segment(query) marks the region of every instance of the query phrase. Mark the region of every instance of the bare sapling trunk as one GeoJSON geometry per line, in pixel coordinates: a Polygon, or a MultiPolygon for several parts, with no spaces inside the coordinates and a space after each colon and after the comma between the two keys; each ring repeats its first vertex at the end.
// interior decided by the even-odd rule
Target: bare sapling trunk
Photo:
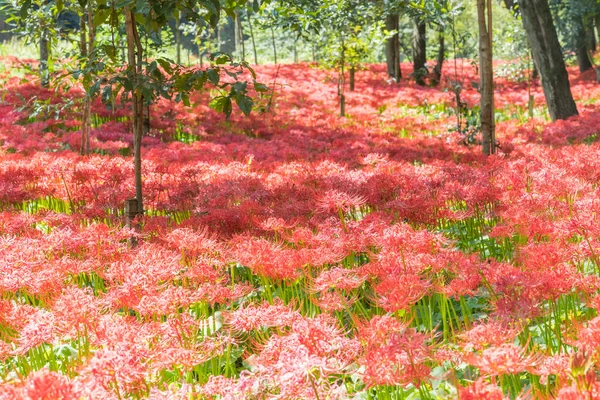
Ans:
{"type": "MultiPolygon", "coordinates": [[[[92,53],[95,39],[95,30],[93,22],[93,17],[89,4],[83,13],[80,20],[80,34],[81,41],[80,50],[82,58],[90,57],[91,53],[92,53]],[[86,19],[87,21],[87,28],[86,25],[86,19]]],[[[82,130],[82,134],[81,155],[88,155],[90,151],[91,119],[91,109],[92,101],[90,96],[86,94],[83,103],[82,130]]]]}
{"type": "Polygon", "coordinates": [[[137,204],[136,213],[140,215],[144,213],[142,192],[141,150],[141,146],[144,128],[144,119],[143,98],[141,90],[138,86],[140,76],[142,72],[142,59],[143,53],[140,39],[136,28],[134,14],[125,6],[125,16],[127,43],[128,68],[134,89],[132,93],[132,110],[134,138],[133,142],[134,152],[134,161],[135,189],[137,204]]]}
{"type": "Polygon", "coordinates": [[[257,65],[258,65],[257,49],[256,50],[255,35],[254,37],[252,22],[250,16],[248,16],[248,23],[252,45],[254,58],[254,64],[257,65]]]}
{"type": "Polygon", "coordinates": [[[341,47],[340,69],[340,73],[338,83],[338,94],[340,101],[340,116],[345,118],[345,45],[343,35],[340,39],[341,47]]]}
{"type": "Polygon", "coordinates": [[[272,27],[270,28],[272,43],[274,60],[274,64],[278,64],[277,53],[277,49],[274,30],[272,27]]]}
{"type": "Polygon", "coordinates": [[[181,22],[181,13],[179,10],[176,15],[175,28],[175,36],[176,56],[176,60],[178,65],[181,65],[181,32],[180,28],[181,22]]]}
{"type": "Polygon", "coordinates": [[[39,45],[40,57],[40,64],[39,69],[40,73],[41,85],[44,88],[49,88],[49,32],[47,28],[44,28],[41,33],[39,45]]]}
{"type": "Polygon", "coordinates": [[[491,0],[477,0],[477,8],[479,32],[480,79],[481,109],[482,150],[485,155],[494,154],[496,149],[494,111],[493,65],[492,40],[492,15],[491,0]]]}

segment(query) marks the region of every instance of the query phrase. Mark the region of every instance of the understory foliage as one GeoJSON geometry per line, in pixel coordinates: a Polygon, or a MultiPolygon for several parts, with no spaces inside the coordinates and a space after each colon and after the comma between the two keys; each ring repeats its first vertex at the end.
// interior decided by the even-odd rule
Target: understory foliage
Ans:
{"type": "MultiPolygon", "coordinates": [[[[277,82],[270,94],[268,112],[257,111],[247,118],[237,111],[226,121],[206,105],[208,93],[193,94],[190,107],[162,100],[150,108],[151,128],[143,143],[143,170],[147,209],[137,232],[124,227],[123,204],[133,191],[129,110],[118,102],[113,110],[98,102],[93,106],[92,156],[80,157],[79,109],[59,106],[64,95],[39,89],[36,84],[5,74],[0,119],[0,399],[432,399],[445,398],[482,399],[525,398],[591,399],[600,397],[600,258],[599,190],[600,172],[600,108],[594,104],[600,97],[594,73],[572,79],[573,91],[582,111],[580,117],[554,123],[528,116],[528,84],[497,80],[499,154],[485,158],[452,128],[455,118],[452,92],[405,82],[391,86],[381,64],[357,72],[357,91],[347,94],[347,119],[337,116],[336,75],[304,64],[257,67],[258,81],[277,82]],[[34,97],[48,106],[29,118],[34,97]],[[128,247],[129,237],[139,235],[137,248],[128,247]]],[[[448,72],[467,82],[477,74],[468,63],[458,63],[459,71],[448,72]]],[[[465,88],[461,98],[470,108],[479,101],[477,90],[465,88]]],[[[533,88],[536,110],[543,110],[543,96],[539,85],[533,88]]],[[[20,60],[3,59],[17,68],[20,60]]]]}

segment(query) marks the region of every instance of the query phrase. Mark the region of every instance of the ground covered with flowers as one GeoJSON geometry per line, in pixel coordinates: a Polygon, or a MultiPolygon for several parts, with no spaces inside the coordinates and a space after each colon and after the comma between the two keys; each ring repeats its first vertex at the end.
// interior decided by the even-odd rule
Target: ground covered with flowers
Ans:
{"type": "MultiPolygon", "coordinates": [[[[559,398],[588,399],[600,398],[600,225],[599,221],[600,133],[600,89],[594,74],[571,77],[581,116],[552,124],[545,119],[541,87],[499,78],[497,85],[499,154],[486,159],[455,130],[454,94],[444,89],[386,82],[384,65],[357,72],[356,92],[347,92],[347,119],[338,116],[334,73],[303,65],[260,66],[258,79],[273,88],[248,118],[234,114],[228,121],[207,107],[207,94],[198,94],[191,108],[163,100],[151,108],[151,130],[142,147],[146,209],[139,232],[124,227],[123,202],[133,196],[132,138],[127,106],[94,104],[93,156],[79,156],[78,93],[63,96],[39,89],[36,82],[12,76],[20,60],[3,59],[12,68],[1,77],[4,88],[0,112],[0,399],[447,399],[559,398]],[[534,118],[528,118],[529,91],[535,98],[534,118]],[[130,236],[137,235],[138,247],[128,246],[130,236]]],[[[476,105],[475,70],[467,63],[446,72],[466,85],[461,95],[469,108],[476,105]]]]}

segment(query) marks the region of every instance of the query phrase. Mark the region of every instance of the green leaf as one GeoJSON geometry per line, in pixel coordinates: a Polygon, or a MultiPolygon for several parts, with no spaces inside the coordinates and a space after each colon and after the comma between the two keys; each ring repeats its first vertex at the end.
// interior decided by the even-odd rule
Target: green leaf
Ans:
{"type": "Polygon", "coordinates": [[[164,69],[167,74],[172,74],[172,71],[171,62],[163,58],[159,58],[156,60],[160,66],[164,69]]]}
{"type": "Polygon", "coordinates": [[[220,96],[213,98],[209,105],[210,107],[218,112],[220,112],[225,113],[227,117],[229,117],[232,111],[232,105],[231,98],[229,97],[223,96],[220,96]]]}
{"type": "Polygon", "coordinates": [[[235,98],[236,103],[243,113],[247,116],[251,113],[253,105],[253,102],[251,98],[243,94],[239,93],[237,93],[234,98],[235,98]]]}
{"type": "Polygon", "coordinates": [[[214,69],[211,68],[206,71],[208,80],[214,85],[218,85],[220,80],[220,76],[218,72],[214,69]]]}
{"type": "Polygon", "coordinates": [[[223,53],[215,53],[211,58],[214,60],[215,64],[220,65],[226,64],[227,62],[231,62],[231,57],[229,54],[223,53]]]}
{"type": "Polygon", "coordinates": [[[136,13],[147,15],[149,14],[151,8],[149,2],[146,0],[137,0],[135,5],[136,13]]]}
{"type": "Polygon", "coordinates": [[[186,93],[178,93],[175,98],[175,101],[178,102],[183,102],[184,105],[189,107],[190,105],[189,95],[186,93]]]}
{"type": "Polygon", "coordinates": [[[254,88],[256,91],[261,93],[266,92],[270,89],[264,84],[256,82],[254,82],[254,88]]]}
{"type": "Polygon", "coordinates": [[[116,62],[116,47],[112,45],[107,44],[102,46],[104,51],[110,59],[114,62],[116,62]]]}
{"type": "Polygon", "coordinates": [[[94,26],[97,27],[99,26],[107,20],[110,15],[112,10],[110,9],[99,9],[94,13],[93,22],[94,26]]]}
{"type": "Polygon", "coordinates": [[[237,82],[233,85],[233,89],[237,92],[246,92],[247,84],[247,82],[237,82]]]}
{"type": "Polygon", "coordinates": [[[115,8],[120,9],[118,8],[123,8],[127,6],[129,6],[133,4],[133,0],[119,0],[115,2],[114,7],[115,8]]]}
{"type": "Polygon", "coordinates": [[[30,0],[26,0],[20,9],[20,15],[23,19],[27,17],[29,10],[30,6],[31,8],[32,1],[30,0]]]}

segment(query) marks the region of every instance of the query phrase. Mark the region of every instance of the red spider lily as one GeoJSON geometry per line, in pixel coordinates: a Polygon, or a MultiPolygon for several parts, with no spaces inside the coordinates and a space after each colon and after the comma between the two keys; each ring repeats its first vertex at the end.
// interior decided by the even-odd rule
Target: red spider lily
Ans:
{"type": "Polygon", "coordinates": [[[407,385],[411,383],[418,386],[425,382],[430,372],[427,362],[429,358],[429,349],[426,343],[427,337],[417,332],[413,329],[408,329],[406,325],[390,317],[380,317],[376,316],[360,330],[360,338],[364,342],[365,352],[361,361],[365,368],[363,379],[368,386],[379,385],[407,385]]]}

